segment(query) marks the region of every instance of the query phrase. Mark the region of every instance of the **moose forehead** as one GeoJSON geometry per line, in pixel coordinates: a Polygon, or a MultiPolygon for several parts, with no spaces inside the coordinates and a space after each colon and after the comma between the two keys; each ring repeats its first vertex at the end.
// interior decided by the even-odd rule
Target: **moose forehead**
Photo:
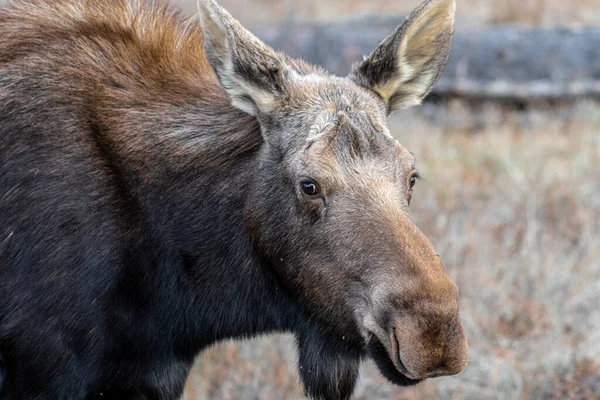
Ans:
{"type": "Polygon", "coordinates": [[[310,74],[295,77],[292,82],[287,112],[292,118],[292,124],[297,127],[301,126],[303,143],[299,143],[305,155],[322,155],[326,152],[338,158],[385,161],[399,163],[401,169],[410,169],[414,167],[414,158],[391,134],[386,123],[387,112],[385,104],[375,93],[358,85],[346,78],[310,74]]]}
{"type": "Polygon", "coordinates": [[[385,122],[387,111],[385,102],[373,91],[360,86],[349,79],[331,76],[319,70],[306,74],[291,73],[289,84],[289,105],[293,108],[310,108],[315,114],[325,110],[329,111],[360,110],[367,114],[375,128],[389,134],[386,129],[385,122]]]}
{"type": "Polygon", "coordinates": [[[291,105],[293,116],[302,118],[302,124],[295,124],[302,129],[301,139],[297,147],[301,169],[311,171],[318,175],[319,172],[334,175],[344,171],[397,180],[402,173],[414,169],[414,157],[391,135],[386,123],[385,105],[377,96],[353,83],[336,77],[330,78],[303,80],[291,105]]]}

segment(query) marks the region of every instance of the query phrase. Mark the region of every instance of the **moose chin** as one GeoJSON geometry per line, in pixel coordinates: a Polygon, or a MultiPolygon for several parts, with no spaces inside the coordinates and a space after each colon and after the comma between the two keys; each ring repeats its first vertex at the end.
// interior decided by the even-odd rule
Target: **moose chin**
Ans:
{"type": "Polygon", "coordinates": [[[420,103],[442,73],[451,46],[455,7],[454,0],[426,0],[345,77],[332,76],[320,68],[278,52],[261,42],[213,0],[199,0],[197,16],[185,17],[170,5],[148,0],[10,0],[0,7],[0,312],[0,399],[179,399],[196,354],[217,341],[287,331],[297,338],[299,373],[307,395],[316,399],[347,399],[352,395],[362,359],[372,358],[384,376],[396,385],[411,385],[427,378],[460,373],[467,364],[467,346],[457,303],[458,289],[445,273],[439,255],[409,217],[409,205],[419,177],[412,154],[392,137],[385,121],[390,113],[420,103]]]}

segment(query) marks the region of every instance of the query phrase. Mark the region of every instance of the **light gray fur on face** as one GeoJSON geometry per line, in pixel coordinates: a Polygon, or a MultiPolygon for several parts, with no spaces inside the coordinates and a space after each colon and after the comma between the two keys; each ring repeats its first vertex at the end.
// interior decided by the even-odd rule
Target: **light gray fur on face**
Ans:
{"type": "Polygon", "coordinates": [[[358,103],[341,102],[337,104],[329,103],[320,105],[320,112],[306,115],[306,123],[299,126],[295,136],[305,137],[304,141],[300,140],[296,142],[296,146],[287,153],[293,158],[288,165],[291,175],[309,177],[317,181],[321,186],[323,191],[328,193],[334,191],[354,199],[360,204],[372,205],[384,202],[390,203],[389,207],[402,207],[406,212],[407,206],[408,176],[414,168],[414,157],[392,137],[383,123],[378,122],[386,116],[376,102],[369,107],[371,100],[367,98],[358,103]]]}

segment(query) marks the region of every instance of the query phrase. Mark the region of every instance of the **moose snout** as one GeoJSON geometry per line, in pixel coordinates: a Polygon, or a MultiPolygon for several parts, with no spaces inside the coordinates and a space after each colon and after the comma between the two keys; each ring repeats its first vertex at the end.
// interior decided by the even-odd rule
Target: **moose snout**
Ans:
{"type": "Polygon", "coordinates": [[[391,349],[390,359],[398,371],[410,378],[419,380],[428,378],[458,374],[466,367],[468,356],[466,337],[458,313],[449,317],[441,318],[441,321],[435,321],[435,318],[415,317],[399,317],[390,335],[391,349]]]}
{"type": "Polygon", "coordinates": [[[460,373],[466,367],[468,355],[466,338],[460,317],[458,303],[458,288],[444,270],[441,259],[428,239],[404,213],[398,213],[387,221],[393,234],[376,244],[388,258],[379,258],[377,266],[378,274],[367,287],[369,303],[361,309],[368,310],[358,314],[363,327],[363,335],[371,345],[371,356],[386,377],[396,383],[403,385],[414,384],[423,379],[460,373]]]}

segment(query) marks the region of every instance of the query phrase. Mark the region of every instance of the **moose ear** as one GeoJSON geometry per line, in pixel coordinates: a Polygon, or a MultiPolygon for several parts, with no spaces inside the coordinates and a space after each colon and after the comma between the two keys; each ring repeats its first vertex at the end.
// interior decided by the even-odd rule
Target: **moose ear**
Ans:
{"type": "Polygon", "coordinates": [[[198,8],[201,25],[203,31],[204,47],[209,62],[229,97],[232,105],[250,114],[255,115],[272,111],[278,105],[278,100],[285,90],[284,67],[283,61],[274,50],[266,45],[248,31],[224,9],[212,0],[198,0],[198,8]]]}
{"type": "Polygon", "coordinates": [[[455,0],[427,0],[409,15],[402,24],[386,37],[364,61],[353,68],[350,77],[355,82],[376,92],[388,105],[388,113],[397,110],[420,103],[430,90],[442,73],[449,55],[452,39],[454,22],[455,0]]]}

